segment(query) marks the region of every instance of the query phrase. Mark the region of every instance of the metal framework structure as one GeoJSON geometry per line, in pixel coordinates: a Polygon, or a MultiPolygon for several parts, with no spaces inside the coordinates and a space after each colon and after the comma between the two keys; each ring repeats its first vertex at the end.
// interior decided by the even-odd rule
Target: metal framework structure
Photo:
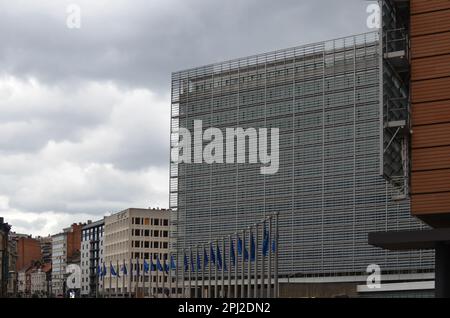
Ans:
{"type": "Polygon", "coordinates": [[[386,174],[392,180],[401,175],[403,166],[396,157],[389,164],[385,163],[392,147],[399,148],[397,136],[386,134],[399,127],[391,125],[402,117],[391,119],[396,113],[391,106],[400,107],[401,102],[393,99],[404,96],[383,96],[385,79],[384,53],[379,32],[372,32],[248,57],[173,73],[172,77],[170,194],[172,250],[179,251],[239,230],[254,223],[272,213],[280,212],[279,263],[280,277],[333,276],[364,274],[368,264],[379,264],[385,272],[412,271],[431,271],[433,267],[433,254],[426,252],[386,252],[368,245],[367,233],[377,231],[402,230],[420,228],[420,223],[410,216],[408,199],[397,201],[390,200],[400,192],[395,182],[384,180],[380,175],[380,166],[395,168],[386,174]],[[193,120],[203,120],[203,127],[280,128],[280,167],[276,175],[260,175],[260,164],[178,164],[175,159],[178,153],[179,127],[193,130],[193,120]],[[380,124],[380,119],[388,113],[389,117],[380,124]],[[388,138],[394,141],[385,143],[388,138]]]}
{"type": "Polygon", "coordinates": [[[400,1],[392,0],[381,0],[380,5],[382,16],[382,25],[380,32],[382,54],[380,56],[380,72],[383,79],[380,92],[381,117],[382,133],[380,137],[382,149],[381,164],[381,173],[391,185],[395,191],[391,197],[395,200],[402,200],[409,197],[410,153],[410,137],[411,133],[409,87],[410,67],[409,63],[410,47],[407,19],[403,20],[397,11],[400,7],[394,4],[400,1]]]}

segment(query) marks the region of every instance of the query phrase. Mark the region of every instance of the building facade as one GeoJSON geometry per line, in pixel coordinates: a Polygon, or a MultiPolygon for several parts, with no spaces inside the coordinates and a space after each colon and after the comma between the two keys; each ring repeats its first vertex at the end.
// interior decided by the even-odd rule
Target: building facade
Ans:
{"type": "Polygon", "coordinates": [[[103,263],[103,249],[104,219],[94,222],[88,221],[86,225],[83,226],[81,236],[81,295],[85,297],[88,296],[95,296],[98,288],[102,288],[101,281],[98,281],[97,270],[98,266],[103,263]]]}
{"type": "Polygon", "coordinates": [[[63,230],[63,232],[52,236],[52,294],[57,297],[63,297],[65,292],[65,285],[66,269],[69,264],[80,264],[81,236],[81,232],[82,224],[72,224],[72,226],[63,230]]]}
{"type": "Polygon", "coordinates": [[[17,261],[16,266],[19,271],[25,267],[29,266],[31,264],[36,261],[42,261],[42,257],[41,244],[40,240],[29,235],[25,235],[17,234],[17,261]]]}
{"type": "Polygon", "coordinates": [[[379,32],[364,34],[253,56],[178,72],[172,74],[172,98],[170,192],[171,224],[174,246],[179,251],[243,229],[270,214],[279,212],[279,267],[281,280],[314,281],[365,279],[367,265],[378,264],[384,273],[433,272],[433,254],[425,251],[389,252],[367,245],[368,232],[379,231],[418,229],[424,226],[411,216],[409,198],[398,196],[398,189],[380,174],[383,146],[383,128],[380,124],[383,75],[379,32]],[[223,131],[227,128],[279,128],[279,168],[277,173],[268,176],[260,173],[261,164],[190,164],[177,162],[180,128],[186,128],[193,134],[194,120],[202,120],[203,129],[214,127],[223,131]]]}
{"type": "Polygon", "coordinates": [[[52,255],[52,240],[51,236],[47,236],[49,237],[39,237],[40,245],[41,249],[42,261],[44,264],[51,263],[52,255]]]}
{"type": "Polygon", "coordinates": [[[51,264],[47,263],[42,265],[38,264],[31,270],[30,275],[30,290],[32,296],[44,297],[48,297],[50,292],[51,280],[51,264]]]}
{"type": "MultiPolygon", "coordinates": [[[[143,262],[145,259],[149,263],[151,258],[155,264],[158,257],[163,263],[163,260],[168,260],[169,244],[169,222],[170,214],[169,210],[161,209],[141,209],[131,208],[121,212],[105,217],[104,252],[104,259],[105,265],[109,270],[109,263],[119,272],[125,262],[127,268],[128,274],[125,278],[122,271],[120,271],[121,278],[112,277],[110,284],[109,271],[104,279],[102,292],[107,294],[111,291],[111,295],[120,295],[129,294],[141,297],[148,294],[150,286],[149,276],[142,275],[143,271],[143,262]],[[130,259],[132,264],[133,270],[130,269],[130,259]],[[136,275],[137,271],[139,265],[139,276],[136,275]],[[145,283],[147,290],[143,291],[145,283]]],[[[151,276],[152,284],[151,297],[161,297],[163,293],[162,286],[166,288],[170,288],[170,286],[167,275],[158,275],[156,271],[152,271],[151,276]]],[[[174,279],[171,287],[175,289],[174,279]]]]}
{"type": "Polygon", "coordinates": [[[8,238],[11,227],[8,223],[4,222],[4,218],[0,216],[0,297],[5,297],[7,293],[7,288],[9,273],[9,243],[8,245],[9,240],[8,238]]]}

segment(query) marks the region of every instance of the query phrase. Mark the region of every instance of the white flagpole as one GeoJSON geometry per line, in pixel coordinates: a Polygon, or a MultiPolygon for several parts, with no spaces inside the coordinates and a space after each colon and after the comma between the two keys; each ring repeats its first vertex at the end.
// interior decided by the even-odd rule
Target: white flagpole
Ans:
{"type": "Polygon", "coordinates": [[[256,299],[258,296],[258,279],[259,281],[258,274],[258,252],[259,250],[258,245],[259,239],[258,241],[259,229],[258,223],[256,223],[255,228],[255,244],[254,251],[255,255],[254,274],[254,290],[253,297],[256,299]]]}
{"type": "Polygon", "coordinates": [[[235,233],[235,242],[234,247],[235,265],[234,272],[235,270],[234,281],[234,298],[238,298],[238,270],[239,266],[238,247],[238,235],[239,234],[235,233]]]}
{"type": "MultiPolygon", "coordinates": [[[[166,286],[166,261],[163,255],[162,260],[163,258],[162,262],[163,261],[161,265],[163,269],[162,276],[162,298],[165,298],[166,294],[166,290],[165,292],[166,286]]],[[[160,262],[161,264],[161,261],[160,262]]]]}
{"type": "Polygon", "coordinates": [[[112,263],[110,260],[109,273],[109,285],[108,298],[111,298],[112,281],[112,275],[111,271],[112,263]]]}
{"type": "Polygon", "coordinates": [[[185,298],[186,297],[185,290],[185,272],[186,268],[185,261],[186,257],[185,250],[184,248],[182,251],[182,270],[181,268],[182,274],[182,278],[181,282],[182,288],[181,298],[185,298]]]}
{"type": "MultiPolygon", "coordinates": [[[[122,281],[122,297],[125,298],[125,275],[123,272],[122,281]]],[[[125,264],[125,259],[123,259],[123,263],[124,269],[126,265],[125,264]]]]}
{"type": "Polygon", "coordinates": [[[196,257],[195,262],[197,263],[195,267],[194,265],[195,271],[195,286],[194,297],[197,298],[198,298],[198,273],[199,269],[198,266],[198,262],[197,262],[199,258],[198,249],[198,244],[196,247],[196,257]]]}
{"type": "Polygon", "coordinates": [[[269,240],[268,253],[268,273],[267,278],[268,276],[267,294],[267,298],[271,298],[272,280],[272,275],[271,271],[272,263],[272,245],[271,247],[272,241],[272,217],[269,217],[268,224],[269,222],[268,236],[269,240]]]}
{"type": "MultiPolygon", "coordinates": [[[[219,298],[218,295],[218,251],[216,248],[215,259],[215,279],[214,294],[214,298],[219,298]]],[[[214,244],[217,247],[218,247],[218,242],[217,239],[213,245],[213,249],[214,249],[214,244]]]]}
{"type": "Polygon", "coordinates": [[[202,286],[201,293],[201,298],[205,298],[204,292],[205,290],[205,276],[204,278],[205,270],[205,246],[203,243],[202,248],[203,246],[202,250],[201,263],[202,264],[201,271],[202,281],[201,288],[202,286]]]}
{"type": "Polygon", "coordinates": [[[139,260],[137,257],[136,262],[136,275],[135,292],[135,298],[138,298],[138,293],[140,277],[140,275],[139,260]]]}
{"type": "Polygon", "coordinates": [[[208,298],[211,298],[211,266],[212,262],[211,253],[211,242],[208,243],[208,247],[209,251],[208,250],[209,255],[208,270],[208,298]]]}
{"type": "Polygon", "coordinates": [[[169,253],[168,269],[169,288],[168,298],[172,298],[172,255],[173,254],[169,253]]]}
{"type": "Polygon", "coordinates": [[[243,230],[242,235],[241,242],[242,240],[242,255],[241,274],[241,298],[245,298],[245,256],[245,238],[246,232],[247,231],[243,230]]]}
{"type": "MultiPolygon", "coordinates": [[[[147,280],[149,270],[146,274],[145,268],[144,264],[143,266],[143,297],[146,298],[147,292],[148,291],[147,286],[147,280]]],[[[148,260],[144,259],[143,264],[148,260]]]]}
{"type": "Polygon", "coordinates": [[[252,229],[253,228],[249,227],[249,240],[248,245],[249,247],[248,252],[249,256],[248,254],[247,274],[247,298],[251,298],[251,285],[252,287],[251,280],[251,269],[252,259],[251,261],[252,256],[252,252],[251,248],[252,242],[252,229]]]}
{"type": "MultiPolygon", "coordinates": [[[[156,264],[156,272],[155,270],[156,274],[156,298],[159,298],[160,295],[159,290],[159,269],[157,265],[157,262],[156,264]]],[[[157,261],[159,260],[159,255],[157,255],[157,261]]]]}
{"type": "Polygon", "coordinates": [[[189,288],[188,295],[189,298],[192,298],[192,277],[191,273],[193,269],[192,266],[192,250],[193,249],[189,248],[188,271],[189,288]]]}
{"type": "Polygon", "coordinates": [[[225,248],[225,239],[226,238],[222,237],[222,262],[221,281],[221,297],[224,298],[225,298],[225,276],[224,278],[225,272],[226,257],[225,248]]]}
{"type": "Polygon", "coordinates": [[[279,235],[278,228],[279,220],[278,222],[279,217],[279,213],[277,212],[275,215],[275,250],[274,267],[275,277],[274,296],[275,298],[279,298],[279,294],[278,275],[278,245],[279,235]]]}
{"type": "Polygon", "coordinates": [[[116,287],[115,294],[117,299],[118,297],[118,289],[119,283],[118,285],[119,277],[120,270],[119,266],[119,262],[117,258],[116,263],[117,267],[116,268],[116,287]]]}
{"type": "Polygon", "coordinates": [[[154,294],[153,291],[153,253],[150,253],[149,268],[149,297],[152,298],[154,294]]]}
{"type": "Polygon", "coordinates": [[[229,246],[228,261],[228,271],[227,275],[228,281],[227,298],[231,298],[231,280],[232,262],[231,250],[232,238],[230,234],[228,237],[229,246]]]}
{"type": "MultiPolygon", "coordinates": [[[[262,252],[261,267],[261,274],[260,297],[263,298],[264,298],[265,285],[265,258],[264,251],[262,248],[261,254],[262,252]]],[[[263,232],[262,239],[262,246],[264,246],[265,239],[266,223],[266,219],[264,219],[263,223],[263,227],[262,234],[263,232]]]]}

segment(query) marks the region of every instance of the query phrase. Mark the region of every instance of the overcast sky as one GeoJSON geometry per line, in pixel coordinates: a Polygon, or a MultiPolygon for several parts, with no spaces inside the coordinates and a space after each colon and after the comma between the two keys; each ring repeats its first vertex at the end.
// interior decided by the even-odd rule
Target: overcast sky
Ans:
{"type": "Polygon", "coordinates": [[[168,207],[168,188],[170,89],[171,72],[196,66],[268,51],[369,31],[366,26],[366,7],[369,2],[362,0],[137,0],[38,1],[0,0],[0,213],[16,232],[38,235],[55,234],[72,223],[99,219],[104,215],[131,207],[168,207]],[[67,28],[67,5],[76,3],[81,9],[81,29],[67,28]]]}

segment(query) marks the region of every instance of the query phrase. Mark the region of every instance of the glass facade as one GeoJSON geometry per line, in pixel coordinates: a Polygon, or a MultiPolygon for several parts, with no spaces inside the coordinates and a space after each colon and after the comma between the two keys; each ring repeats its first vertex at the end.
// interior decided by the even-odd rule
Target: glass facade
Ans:
{"type": "Polygon", "coordinates": [[[188,248],[243,229],[271,213],[280,212],[279,268],[281,275],[313,276],[364,273],[368,264],[379,264],[383,271],[433,270],[433,254],[429,252],[389,252],[367,245],[368,232],[404,230],[422,227],[420,223],[410,216],[409,200],[391,201],[391,187],[380,174],[380,59],[378,31],[239,59],[178,72],[172,74],[170,198],[173,249],[188,248]],[[203,129],[214,127],[222,129],[235,127],[250,128],[279,128],[280,163],[278,173],[271,175],[260,175],[260,164],[190,164],[173,162],[178,151],[179,128],[184,127],[193,132],[193,120],[203,120],[203,129]]]}

